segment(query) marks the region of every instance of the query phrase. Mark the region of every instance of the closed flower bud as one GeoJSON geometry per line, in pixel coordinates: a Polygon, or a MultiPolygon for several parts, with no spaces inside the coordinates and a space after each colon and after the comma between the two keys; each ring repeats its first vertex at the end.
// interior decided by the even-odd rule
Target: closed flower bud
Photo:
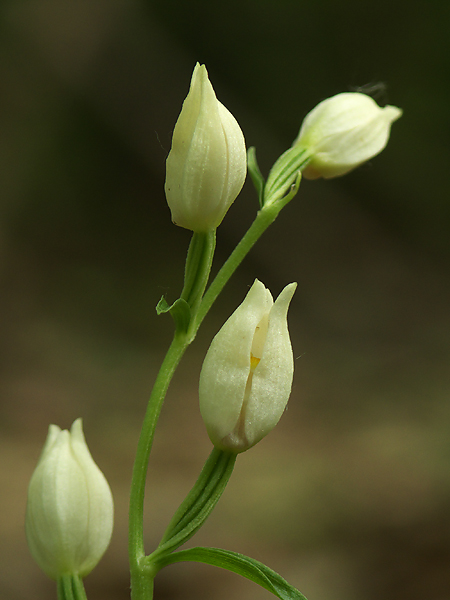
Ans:
{"type": "Polygon", "coordinates": [[[402,115],[401,109],[390,105],[380,108],[371,97],[361,93],[342,93],[321,102],[305,117],[298,136],[293,145],[297,145],[308,150],[312,157],[303,172],[304,178],[315,179],[319,177],[330,178],[342,175],[375,156],[383,150],[389,138],[391,124],[402,115]]]}
{"type": "Polygon", "coordinates": [[[245,299],[223,326],[213,340],[204,361],[199,384],[200,410],[212,443],[218,448],[238,453],[246,450],[254,445],[275,427],[285,409],[291,390],[293,375],[293,356],[287,324],[287,311],[297,284],[293,283],[285,287],[274,303],[271,294],[260,281],[255,280],[245,299]]]}
{"type": "Polygon", "coordinates": [[[29,485],[26,515],[26,534],[31,553],[42,570],[51,578],[55,580],[64,575],[78,575],[83,578],[94,568],[104,553],[109,543],[113,527],[113,500],[109,486],[104,476],[93,460],[85,441],[81,419],[77,419],[72,426],[71,431],[61,429],[55,425],[50,425],[48,436],[40,458],[29,485]]]}
{"type": "Polygon", "coordinates": [[[216,229],[241,190],[246,176],[246,154],[245,141],[239,125],[231,113],[217,100],[214,90],[209,80],[205,66],[197,64],[194,69],[189,91],[174,129],[171,149],[166,162],[166,174],[165,191],[173,222],[178,225],[196,232],[206,232],[216,229]]]}

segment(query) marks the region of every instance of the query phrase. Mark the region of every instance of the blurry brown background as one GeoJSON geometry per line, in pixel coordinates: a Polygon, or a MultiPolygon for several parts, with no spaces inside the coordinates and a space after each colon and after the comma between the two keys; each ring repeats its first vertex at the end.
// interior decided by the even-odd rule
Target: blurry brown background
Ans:
{"type": "MultiPolygon", "coordinates": [[[[448,179],[450,161],[449,56],[450,3],[381,0],[377,3],[282,0],[175,1],[101,0],[3,0],[0,10],[0,264],[1,282],[0,305],[0,599],[41,600],[56,598],[54,586],[41,574],[29,555],[23,531],[26,488],[51,422],[66,428],[81,415],[92,453],[111,483],[116,505],[116,527],[109,551],[85,583],[90,600],[121,600],[129,597],[126,545],[128,487],[138,431],[149,391],[173,329],[169,316],[156,317],[154,307],[163,293],[170,302],[179,294],[189,233],[172,225],[163,192],[165,162],[173,129],[196,60],[206,63],[218,97],[237,116],[249,145],[255,145],[264,174],[296,136],[303,116],[324,97],[366,85],[379,102],[399,105],[405,110],[384,153],[350,175],[334,181],[303,182],[299,194],[255,247],[226,289],[174,379],[163,413],[150,466],[146,519],[147,549],[152,550],[172,513],[194,481],[211,448],[197,407],[197,383],[201,362],[211,337],[242,299],[256,276],[276,294],[291,280],[300,283],[289,316],[296,363],[295,383],[288,410],[277,428],[255,448],[240,457],[231,482],[209,522],[191,543],[219,546],[250,554],[277,570],[312,600],[450,600],[450,368],[450,256],[448,179]]],[[[157,576],[157,599],[255,600],[272,596],[248,581],[211,567],[189,564],[169,567],[157,576]]],[[[218,231],[217,268],[252,221],[258,205],[249,181],[218,231]]]]}

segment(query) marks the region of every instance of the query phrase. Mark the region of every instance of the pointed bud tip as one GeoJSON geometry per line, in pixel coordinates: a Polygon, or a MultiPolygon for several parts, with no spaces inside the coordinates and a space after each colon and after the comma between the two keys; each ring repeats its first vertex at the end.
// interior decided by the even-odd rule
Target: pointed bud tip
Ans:
{"type": "Polygon", "coordinates": [[[390,123],[391,122],[392,123],[399,119],[403,114],[403,110],[395,106],[391,105],[386,105],[383,110],[388,115],[390,123]]]}

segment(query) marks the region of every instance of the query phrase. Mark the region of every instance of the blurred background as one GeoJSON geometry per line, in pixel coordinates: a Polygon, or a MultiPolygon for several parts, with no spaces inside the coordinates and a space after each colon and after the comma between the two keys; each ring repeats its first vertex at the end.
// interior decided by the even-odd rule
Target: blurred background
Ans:
{"type": "MultiPolygon", "coordinates": [[[[65,428],[81,415],[91,452],[111,483],[116,505],[116,524],[112,542],[100,565],[85,581],[91,600],[124,600],[130,596],[126,545],[128,489],[138,432],[152,383],[173,332],[170,316],[157,317],[154,308],[163,293],[172,302],[180,292],[189,232],[172,225],[164,194],[165,163],[173,130],[196,61],[205,62],[218,97],[238,119],[249,145],[255,145],[263,174],[296,137],[302,119],[320,100],[342,91],[366,90],[380,102],[402,106],[405,115],[394,126],[387,150],[366,165],[339,180],[302,182],[299,194],[247,257],[213,309],[176,375],[164,407],[150,464],[146,517],[147,550],[152,550],[176,507],[192,485],[211,448],[196,404],[198,375],[209,341],[258,276],[276,295],[290,280],[299,283],[290,311],[290,328],[296,361],[295,383],[289,406],[278,427],[256,447],[238,458],[234,476],[214,513],[190,545],[213,545],[249,554],[277,570],[311,600],[450,600],[450,334],[450,206],[446,181],[450,163],[449,2],[379,1],[375,3],[285,0],[152,0],[2,1],[0,41],[0,277],[0,597],[6,600],[43,600],[56,597],[54,586],[38,569],[27,550],[23,529],[26,489],[51,422],[65,428]]],[[[156,598],[263,599],[271,595],[235,574],[192,563],[170,566],[157,576],[156,598]]],[[[221,265],[252,221],[258,204],[249,180],[219,229],[214,270],[221,265]]]]}

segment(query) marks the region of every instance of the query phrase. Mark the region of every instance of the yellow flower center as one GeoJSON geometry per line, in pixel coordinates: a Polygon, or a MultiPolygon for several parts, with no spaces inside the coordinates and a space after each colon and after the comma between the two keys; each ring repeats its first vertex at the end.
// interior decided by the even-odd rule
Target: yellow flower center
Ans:
{"type": "Polygon", "coordinates": [[[261,359],[256,357],[251,354],[250,361],[250,368],[251,372],[253,372],[259,363],[261,359]]]}

